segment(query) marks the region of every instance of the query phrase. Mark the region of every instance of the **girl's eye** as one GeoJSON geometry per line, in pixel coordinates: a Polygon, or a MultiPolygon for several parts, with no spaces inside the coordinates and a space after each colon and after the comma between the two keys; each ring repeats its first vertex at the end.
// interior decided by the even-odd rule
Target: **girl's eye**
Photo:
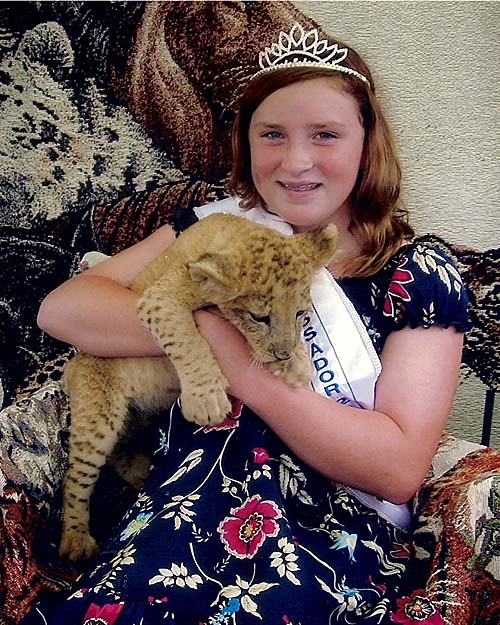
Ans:
{"type": "Polygon", "coordinates": [[[249,313],[250,317],[255,321],[259,323],[264,323],[268,325],[270,324],[270,316],[268,315],[260,315],[250,312],[249,313]]]}
{"type": "Polygon", "coordinates": [[[278,139],[282,138],[283,134],[278,131],[272,130],[273,131],[268,131],[262,134],[262,137],[270,139],[278,139]]]}
{"type": "Polygon", "coordinates": [[[335,133],[326,131],[322,131],[317,133],[316,137],[321,140],[328,140],[337,138],[337,136],[335,133]]]}

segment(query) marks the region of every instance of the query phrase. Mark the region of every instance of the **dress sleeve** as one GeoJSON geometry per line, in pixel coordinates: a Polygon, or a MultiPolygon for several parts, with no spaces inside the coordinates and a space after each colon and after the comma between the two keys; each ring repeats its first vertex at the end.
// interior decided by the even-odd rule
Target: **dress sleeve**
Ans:
{"type": "Polygon", "coordinates": [[[407,326],[414,327],[429,327],[436,325],[443,327],[454,327],[462,333],[471,329],[471,324],[468,312],[468,301],[467,292],[459,273],[453,261],[439,249],[429,244],[417,243],[402,255],[389,283],[388,290],[385,296],[383,315],[393,322],[393,331],[407,326]]]}
{"type": "Polygon", "coordinates": [[[198,218],[192,208],[188,209],[184,207],[180,206],[174,209],[172,216],[168,222],[174,230],[177,237],[185,230],[190,226],[197,222],[198,218]]]}

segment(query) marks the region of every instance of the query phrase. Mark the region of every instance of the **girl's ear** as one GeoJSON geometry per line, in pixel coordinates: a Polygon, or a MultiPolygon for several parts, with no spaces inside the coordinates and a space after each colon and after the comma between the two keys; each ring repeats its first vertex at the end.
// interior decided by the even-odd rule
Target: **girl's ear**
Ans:
{"type": "Polygon", "coordinates": [[[332,259],[337,249],[338,239],[337,227],[333,224],[328,225],[313,231],[300,233],[292,236],[296,241],[298,247],[307,257],[308,262],[311,262],[314,267],[318,269],[328,264],[332,259]]]}

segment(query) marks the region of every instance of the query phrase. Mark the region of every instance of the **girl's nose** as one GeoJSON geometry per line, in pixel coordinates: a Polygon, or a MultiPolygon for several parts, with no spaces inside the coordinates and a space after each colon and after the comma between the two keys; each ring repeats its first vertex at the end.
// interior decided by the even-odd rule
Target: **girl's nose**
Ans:
{"type": "Polygon", "coordinates": [[[310,152],[302,142],[294,141],[296,142],[289,141],[285,146],[281,165],[283,169],[291,174],[296,175],[311,168],[313,164],[313,160],[310,152]]]}

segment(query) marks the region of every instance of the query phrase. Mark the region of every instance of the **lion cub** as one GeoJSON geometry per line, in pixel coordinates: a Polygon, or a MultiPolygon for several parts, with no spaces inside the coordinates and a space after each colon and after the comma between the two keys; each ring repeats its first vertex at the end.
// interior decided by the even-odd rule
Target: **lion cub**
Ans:
{"type": "Polygon", "coordinates": [[[62,537],[59,552],[73,560],[90,557],[96,553],[97,545],[89,531],[89,500],[101,468],[108,459],[123,478],[137,488],[142,487],[149,465],[145,458],[124,462],[117,450],[128,426],[127,417],[130,407],[134,406],[133,425],[170,406],[179,396],[185,418],[202,426],[222,422],[232,407],[226,393],[228,383],[208,345],[197,330],[193,315],[197,309],[214,306],[243,333],[248,342],[256,363],[268,363],[272,370],[293,384],[307,384],[311,377],[310,363],[300,337],[302,317],[310,306],[310,287],[314,273],[330,261],[336,249],[337,233],[333,225],[311,232],[287,236],[243,218],[225,214],[216,214],[207,217],[190,227],[137,277],[131,288],[141,294],[138,304],[138,315],[168,357],[132,358],[102,358],[80,353],[67,363],[64,373],[64,388],[70,397],[71,417],[69,466],[64,483],[64,511],[62,537]]]}

